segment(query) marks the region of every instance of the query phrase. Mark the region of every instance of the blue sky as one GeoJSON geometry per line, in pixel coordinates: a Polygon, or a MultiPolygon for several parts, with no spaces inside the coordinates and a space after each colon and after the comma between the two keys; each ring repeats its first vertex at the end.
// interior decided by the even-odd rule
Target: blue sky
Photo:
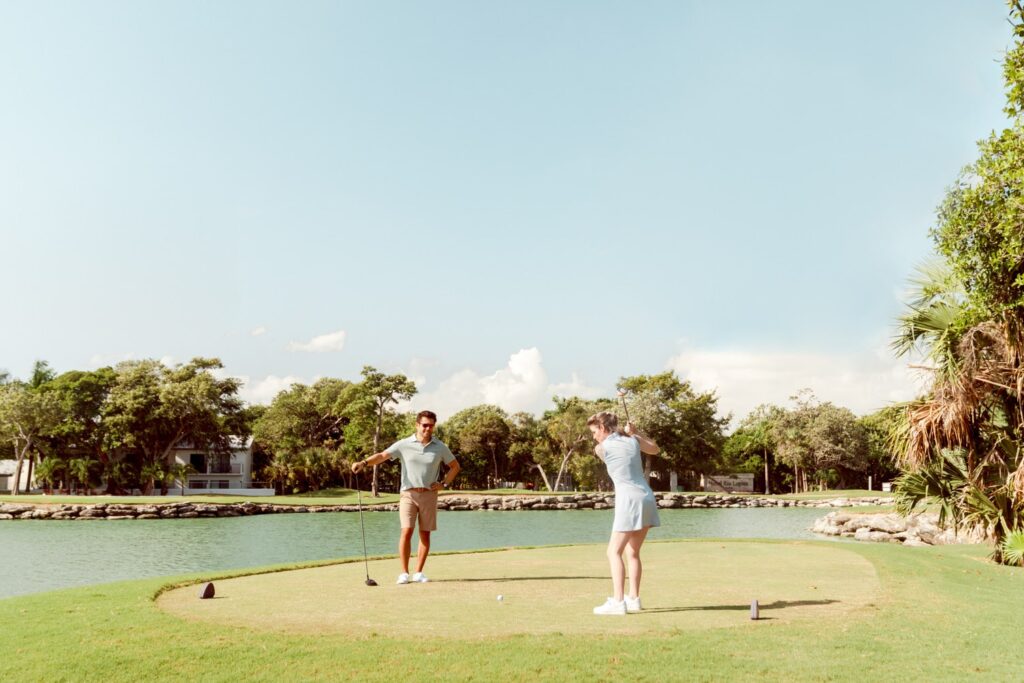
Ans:
{"type": "Polygon", "coordinates": [[[617,377],[673,369],[702,389],[718,389],[723,408],[740,416],[761,401],[782,401],[802,387],[863,413],[914,393],[906,366],[885,350],[908,274],[932,251],[927,233],[944,190],[976,155],[976,141],[1005,124],[999,60],[1010,39],[1002,1],[977,2],[749,3],[679,2],[6,2],[0,6],[0,279],[5,303],[0,335],[0,367],[23,377],[38,357],[62,371],[149,357],[180,362],[197,355],[221,357],[228,373],[245,378],[247,399],[264,402],[289,383],[327,376],[355,379],[364,363],[414,376],[422,392],[412,405],[450,412],[485,399],[511,409],[543,410],[552,394],[611,395],[617,377]]]}

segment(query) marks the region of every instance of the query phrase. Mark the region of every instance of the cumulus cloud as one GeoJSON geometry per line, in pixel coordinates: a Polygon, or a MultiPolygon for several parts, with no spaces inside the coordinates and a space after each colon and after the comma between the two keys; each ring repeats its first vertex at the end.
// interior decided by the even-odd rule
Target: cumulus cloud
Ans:
{"type": "Polygon", "coordinates": [[[243,383],[238,395],[249,404],[269,404],[279,392],[289,389],[294,383],[311,384],[320,378],[315,377],[311,380],[292,375],[281,377],[274,375],[270,375],[254,382],[247,376],[235,376],[243,383]]]}
{"type": "Polygon", "coordinates": [[[114,366],[123,361],[136,360],[137,356],[133,352],[120,355],[106,354],[95,354],[90,357],[89,361],[90,367],[97,368],[108,366],[114,366]]]}
{"type": "Polygon", "coordinates": [[[789,398],[804,388],[810,388],[819,399],[849,408],[859,415],[872,412],[892,402],[910,399],[920,392],[921,375],[909,368],[907,360],[895,360],[886,349],[880,348],[874,351],[858,354],[822,354],[750,350],[714,350],[688,349],[668,360],[667,369],[674,370],[680,378],[691,381],[696,389],[703,391],[716,390],[721,414],[732,412],[734,424],[745,416],[761,403],[789,404],[789,398]]]}
{"type": "Polygon", "coordinates": [[[407,369],[403,372],[418,388],[424,386],[427,382],[427,374],[431,369],[440,365],[440,361],[435,359],[413,358],[409,363],[407,369]]]}
{"type": "Polygon", "coordinates": [[[335,332],[325,334],[314,337],[309,342],[300,342],[292,341],[288,346],[289,351],[295,351],[316,353],[331,352],[338,352],[343,350],[347,334],[343,329],[335,332]]]}
{"type": "Polygon", "coordinates": [[[267,332],[267,328],[263,326],[258,326],[250,331],[250,335],[254,337],[261,336],[267,332]]]}
{"type": "Polygon", "coordinates": [[[419,410],[425,409],[434,410],[442,420],[465,408],[484,403],[496,405],[510,413],[521,411],[540,413],[552,406],[552,397],[557,394],[562,396],[575,395],[591,398],[603,394],[601,390],[589,386],[578,376],[573,374],[570,381],[556,384],[550,383],[543,365],[543,357],[536,347],[521,350],[511,355],[506,366],[486,376],[469,369],[460,370],[441,381],[435,389],[419,393],[402,409],[419,410]]]}

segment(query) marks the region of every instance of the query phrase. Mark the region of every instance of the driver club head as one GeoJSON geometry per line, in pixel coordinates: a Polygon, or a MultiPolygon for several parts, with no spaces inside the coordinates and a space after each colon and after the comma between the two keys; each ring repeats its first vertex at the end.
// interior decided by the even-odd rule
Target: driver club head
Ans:
{"type": "Polygon", "coordinates": [[[378,586],[377,582],[371,578],[367,578],[365,582],[366,586],[378,586]]]}

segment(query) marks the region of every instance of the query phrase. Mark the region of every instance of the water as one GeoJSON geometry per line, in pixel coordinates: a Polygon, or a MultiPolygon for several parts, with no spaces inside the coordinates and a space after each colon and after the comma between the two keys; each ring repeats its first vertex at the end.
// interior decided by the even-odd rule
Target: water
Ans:
{"type": "MultiPolygon", "coordinates": [[[[0,521],[0,598],[68,587],[147,577],[356,556],[362,556],[359,515],[351,513],[321,513],[313,514],[283,514],[233,518],[103,521],[0,521]]],[[[432,536],[432,550],[458,550],[526,545],[607,542],[613,511],[567,510],[506,512],[439,512],[438,531],[432,536]]],[[[749,538],[804,539],[818,538],[807,529],[828,511],[814,508],[784,508],[780,509],[689,509],[660,511],[663,526],[653,529],[648,539],[701,538],[749,538]]],[[[395,554],[399,525],[397,512],[364,513],[368,554],[395,554]]]]}

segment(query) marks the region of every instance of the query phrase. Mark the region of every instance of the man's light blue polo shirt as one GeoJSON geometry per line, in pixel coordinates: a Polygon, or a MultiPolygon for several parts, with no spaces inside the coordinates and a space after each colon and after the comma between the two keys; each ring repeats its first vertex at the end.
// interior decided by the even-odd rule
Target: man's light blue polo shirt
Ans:
{"type": "Polygon", "coordinates": [[[401,464],[401,491],[416,488],[429,488],[432,483],[437,481],[441,462],[448,464],[454,461],[455,457],[444,443],[433,437],[430,442],[424,445],[414,435],[396,442],[383,451],[388,455],[390,460],[398,459],[401,464]]]}

